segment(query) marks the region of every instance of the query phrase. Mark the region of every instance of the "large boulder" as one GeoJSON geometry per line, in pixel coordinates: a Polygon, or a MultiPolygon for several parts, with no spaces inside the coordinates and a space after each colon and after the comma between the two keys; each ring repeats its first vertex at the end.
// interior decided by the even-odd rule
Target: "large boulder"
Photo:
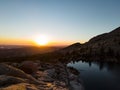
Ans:
{"type": "Polygon", "coordinates": [[[40,82],[33,77],[31,75],[27,74],[21,70],[12,66],[2,63],[0,63],[0,75],[7,75],[21,78],[29,80],[30,83],[38,84],[42,84],[42,82],[40,82]]]}
{"type": "Polygon", "coordinates": [[[19,68],[25,72],[29,74],[32,74],[36,72],[37,70],[38,72],[38,65],[35,63],[31,61],[26,61],[22,62],[19,68]]]}

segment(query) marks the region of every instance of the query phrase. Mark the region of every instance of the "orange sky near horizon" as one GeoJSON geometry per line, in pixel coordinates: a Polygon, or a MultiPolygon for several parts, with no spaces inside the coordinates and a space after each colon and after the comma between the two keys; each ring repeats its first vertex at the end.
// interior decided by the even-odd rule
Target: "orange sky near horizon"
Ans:
{"type": "MultiPolygon", "coordinates": [[[[23,39],[25,40],[19,39],[9,39],[5,38],[3,39],[4,38],[0,39],[0,45],[26,45],[37,46],[41,46],[43,45],[38,45],[35,41],[31,39],[32,40],[27,40],[23,39]]],[[[69,45],[77,42],[71,41],[50,41],[45,45],[42,46],[64,46],[69,45]]]]}

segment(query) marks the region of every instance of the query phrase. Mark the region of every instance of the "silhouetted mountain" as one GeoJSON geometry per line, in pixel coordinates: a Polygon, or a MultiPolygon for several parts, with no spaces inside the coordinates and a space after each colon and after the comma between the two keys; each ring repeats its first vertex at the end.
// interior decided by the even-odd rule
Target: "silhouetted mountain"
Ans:
{"type": "Polygon", "coordinates": [[[78,59],[92,61],[96,60],[99,61],[109,61],[120,62],[120,57],[119,59],[120,55],[120,27],[108,33],[106,33],[99,35],[95,37],[94,37],[84,44],[80,45],[82,44],[78,45],[80,44],[74,44],[66,48],[69,48],[70,51],[72,50],[72,51],[73,52],[69,53],[70,58],[73,60],[75,59],[73,58],[78,59]],[[72,49],[75,49],[73,50],[72,49]]]}

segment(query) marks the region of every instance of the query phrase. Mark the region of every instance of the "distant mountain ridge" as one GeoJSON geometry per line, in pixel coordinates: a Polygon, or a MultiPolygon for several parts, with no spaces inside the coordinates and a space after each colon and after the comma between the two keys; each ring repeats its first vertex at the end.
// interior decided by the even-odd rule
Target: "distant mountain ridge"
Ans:
{"type": "Polygon", "coordinates": [[[74,58],[77,59],[82,60],[95,61],[93,60],[97,61],[101,61],[120,62],[120,57],[119,59],[120,55],[120,27],[119,27],[114,30],[108,33],[105,33],[94,37],[87,42],[83,44],[77,44],[66,47],[69,48],[70,52],[67,49],[67,55],[69,52],[69,56],[73,57],[71,59],[75,60],[74,59],[74,58]],[[71,49],[75,48],[74,49],[74,50],[71,49]]]}

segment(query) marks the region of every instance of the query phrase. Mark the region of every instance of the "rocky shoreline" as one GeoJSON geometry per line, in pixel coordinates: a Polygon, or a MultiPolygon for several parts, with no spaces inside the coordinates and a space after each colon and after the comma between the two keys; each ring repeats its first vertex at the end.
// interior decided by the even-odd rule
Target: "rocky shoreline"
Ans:
{"type": "Polygon", "coordinates": [[[80,81],[78,77],[79,73],[78,71],[73,68],[65,66],[67,65],[59,62],[57,63],[51,63],[43,62],[45,63],[38,61],[24,61],[20,63],[12,63],[8,62],[0,63],[0,90],[84,90],[81,80],[80,81]]]}

